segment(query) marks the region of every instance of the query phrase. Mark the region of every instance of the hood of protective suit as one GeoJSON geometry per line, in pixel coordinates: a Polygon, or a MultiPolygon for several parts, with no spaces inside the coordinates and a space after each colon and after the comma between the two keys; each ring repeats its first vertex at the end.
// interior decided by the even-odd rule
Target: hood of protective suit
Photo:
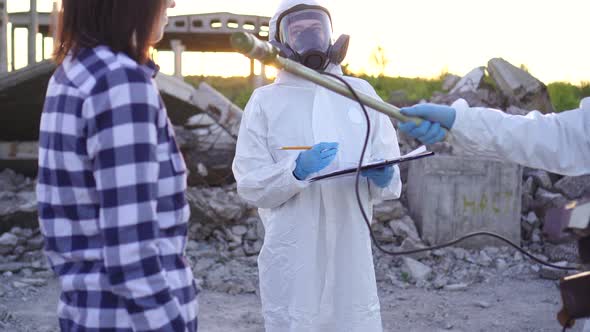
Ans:
{"type": "Polygon", "coordinates": [[[581,102],[581,104],[580,108],[586,111],[589,111],[590,113],[590,97],[586,97],[588,98],[584,98],[581,102]]]}
{"type": "Polygon", "coordinates": [[[303,5],[320,6],[328,8],[325,1],[313,0],[282,0],[279,5],[269,23],[269,37],[270,41],[276,41],[276,36],[278,28],[278,20],[281,15],[288,10],[298,5],[303,5]]]}
{"type": "MultiPolygon", "coordinates": [[[[282,14],[295,6],[300,5],[320,6],[329,9],[327,1],[321,0],[282,0],[273,15],[269,23],[269,41],[281,42],[275,39],[279,28],[278,25],[278,21],[282,14]]],[[[277,77],[277,81],[284,84],[296,84],[305,85],[311,82],[305,82],[305,80],[284,71],[280,70],[277,77]]],[[[326,71],[334,74],[341,75],[343,74],[339,64],[330,63],[326,71]]]]}

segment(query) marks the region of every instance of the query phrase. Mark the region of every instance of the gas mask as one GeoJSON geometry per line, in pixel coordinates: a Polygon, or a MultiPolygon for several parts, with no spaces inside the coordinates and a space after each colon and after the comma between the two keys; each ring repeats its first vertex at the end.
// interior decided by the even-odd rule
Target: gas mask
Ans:
{"type": "Polygon", "coordinates": [[[332,43],[332,27],[331,18],[328,10],[320,6],[298,5],[284,12],[279,18],[277,24],[277,34],[271,43],[279,48],[282,56],[302,64],[311,69],[322,71],[326,69],[330,63],[339,65],[344,59],[347,52],[350,37],[346,35],[342,35],[335,43],[332,43]]]}

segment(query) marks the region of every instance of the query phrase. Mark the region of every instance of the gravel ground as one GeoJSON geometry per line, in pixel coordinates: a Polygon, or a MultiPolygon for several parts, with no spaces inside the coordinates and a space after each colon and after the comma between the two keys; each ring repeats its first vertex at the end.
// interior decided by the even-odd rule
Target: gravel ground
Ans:
{"type": "MultiPolygon", "coordinates": [[[[562,331],[554,317],[560,306],[559,292],[555,282],[543,280],[531,274],[508,279],[503,277],[494,278],[486,282],[469,286],[461,290],[452,291],[444,290],[429,290],[412,286],[402,289],[387,282],[379,282],[384,331],[558,331],[562,331]]],[[[50,279],[46,286],[31,288],[23,288],[22,291],[5,294],[0,298],[0,331],[46,332],[57,331],[55,312],[59,288],[55,279],[50,279]]],[[[204,290],[200,296],[200,331],[209,332],[224,332],[228,331],[245,332],[263,331],[263,322],[260,313],[260,302],[256,294],[246,294],[230,295],[226,293],[204,290]]],[[[581,331],[581,324],[571,331],[581,331]]],[[[2,283],[10,282],[9,278],[3,278],[2,283]]]]}

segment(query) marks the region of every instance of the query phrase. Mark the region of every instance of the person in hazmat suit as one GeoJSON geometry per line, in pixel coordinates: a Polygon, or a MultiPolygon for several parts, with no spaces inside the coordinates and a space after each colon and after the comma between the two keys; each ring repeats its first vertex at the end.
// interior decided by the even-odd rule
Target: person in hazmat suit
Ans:
{"type": "MultiPolygon", "coordinates": [[[[343,332],[347,331],[370,332],[383,331],[369,233],[357,203],[353,176],[315,182],[306,181],[315,176],[358,165],[367,127],[359,104],[281,70],[274,83],[256,90],[247,104],[241,124],[233,167],[239,195],[258,208],[265,230],[264,243],[258,258],[261,300],[266,331],[343,332]],[[309,151],[287,151],[280,149],[287,146],[313,146],[309,151]]],[[[340,67],[345,51],[340,42],[333,43],[330,12],[317,1],[284,0],[270,22],[270,39],[287,56],[313,69],[343,75],[340,67]]],[[[360,189],[361,200],[371,219],[372,203],[399,198],[402,191],[398,167],[389,166],[362,174],[360,189]]],[[[400,157],[396,133],[389,118],[373,110],[369,110],[371,133],[364,162],[400,157]]],[[[363,80],[342,76],[355,89],[378,98],[372,87],[363,80]]]]}
{"type": "MultiPolygon", "coordinates": [[[[445,134],[442,128],[450,129],[450,142],[464,152],[507,161],[533,168],[543,169],[558,174],[573,176],[590,174],[590,98],[586,98],[581,101],[580,108],[555,114],[542,114],[536,110],[524,116],[509,115],[497,110],[478,107],[471,108],[465,100],[460,99],[450,106],[431,104],[421,104],[402,109],[402,113],[411,116],[416,116],[426,120],[419,126],[411,122],[399,124],[400,130],[426,144],[432,144],[443,140],[445,134]]],[[[583,331],[590,332],[590,320],[586,320],[583,331]]]]}
{"type": "Polygon", "coordinates": [[[426,144],[433,144],[444,139],[443,127],[449,129],[451,143],[467,153],[508,161],[529,167],[543,169],[554,173],[572,176],[590,174],[590,98],[584,98],[578,109],[552,114],[544,115],[537,111],[531,112],[525,116],[509,115],[497,110],[469,106],[465,100],[460,99],[450,106],[431,104],[419,104],[412,107],[402,109],[402,113],[411,116],[416,116],[426,120],[419,127],[411,122],[400,124],[399,129],[426,144]]]}

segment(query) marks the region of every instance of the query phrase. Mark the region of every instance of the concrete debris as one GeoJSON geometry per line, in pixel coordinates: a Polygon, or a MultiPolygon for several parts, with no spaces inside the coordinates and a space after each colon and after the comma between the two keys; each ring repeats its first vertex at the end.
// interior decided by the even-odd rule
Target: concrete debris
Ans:
{"type": "Polygon", "coordinates": [[[210,222],[221,223],[238,220],[246,214],[248,207],[238,196],[233,187],[227,188],[214,187],[210,188],[189,188],[186,195],[191,207],[191,211],[193,220],[200,220],[204,218],[210,222]]]}
{"type": "Polygon", "coordinates": [[[24,269],[31,266],[29,264],[20,262],[9,262],[11,263],[6,263],[0,264],[0,273],[9,272],[19,272],[24,269]]]}
{"type": "Polygon", "coordinates": [[[577,242],[561,244],[556,245],[551,243],[545,242],[543,249],[543,253],[552,261],[565,261],[575,263],[579,262],[579,258],[578,247],[577,242]]]}
{"type": "Polygon", "coordinates": [[[457,247],[455,248],[451,248],[451,251],[454,256],[457,260],[464,260],[467,256],[469,254],[466,249],[461,248],[457,247]]]}
{"type": "Polygon", "coordinates": [[[463,291],[467,289],[468,285],[464,283],[460,283],[458,284],[454,284],[445,286],[443,289],[447,291],[463,291]]]}
{"type": "Polygon", "coordinates": [[[472,92],[476,92],[481,85],[482,81],[485,76],[485,67],[479,67],[474,69],[458,81],[458,82],[450,92],[452,94],[471,91],[472,92]]]}
{"type": "Polygon", "coordinates": [[[531,239],[532,242],[535,243],[540,243],[542,241],[542,237],[541,230],[539,229],[535,229],[533,232],[531,239]]]}
{"type": "MultiPolygon", "coordinates": [[[[187,129],[184,127],[175,127],[175,131],[177,142],[182,153],[189,171],[188,176],[188,182],[189,186],[201,186],[208,185],[217,186],[230,184],[234,181],[231,166],[235,153],[236,138],[232,136],[222,127],[216,124],[211,125],[204,125],[195,129],[187,129]]],[[[191,121],[204,121],[204,123],[210,123],[209,118],[205,114],[192,119],[191,121]]]]}
{"type": "Polygon", "coordinates": [[[495,261],[495,265],[498,270],[502,272],[503,271],[505,271],[508,267],[508,266],[507,262],[503,259],[500,258],[495,261]]]}
{"type": "Polygon", "coordinates": [[[489,60],[487,69],[495,82],[502,93],[508,97],[511,104],[529,110],[538,110],[544,113],[551,113],[555,111],[548,94],[547,87],[540,81],[524,70],[516,67],[505,60],[500,58],[489,60]]]}
{"type": "Polygon", "coordinates": [[[408,257],[403,258],[405,268],[406,268],[412,278],[416,281],[423,281],[429,278],[432,272],[432,269],[426,265],[418,261],[408,257]]]}
{"type": "Polygon", "coordinates": [[[0,247],[13,247],[17,245],[18,241],[18,237],[15,235],[11,233],[5,233],[0,236],[0,247]]]}
{"type": "MultiPolygon", "coordinates": [[[[192,211],[186,254],[201,288],[233,294],[254,293],[258,288],[258,274],[256,260],[264,242],[264,228],[255,208],[242,201],[237,194],[231,171],[231,163],[234,154],[236,121],[231,116],[211,110],[189,117],[185,125],[176,128],[177,141],[185,157],[189,171],[187,199],[192,211]]],[[[507,167],[490,168],[489,164],[479,164],[470,157],[462,170],[473,178],[486,177],[479,173],[496,174],[484,190],[471,186],[453,205],[448,195],[434,196],[431,210],[438,221],[447,218],[457,211],[461,212],[455,219],[468,215],[469,223],[481,225],[469,213],[493,215],[488,221],[506,223],[504,230],[517,244],[521,238],[526,248],[552,261],[578,262],[576,248],[563,248],[544,242],[540,230],[543,226],[545,210],[590,193],[590,177],[561,177],[544,171],[527,169],[521,174],[518,169],[507,167]],[[503,187],[490,191],[498,182],[503,182],[503,187]],[[509,217],[497,217],[496,210],[505,214],[509,217]],[[512,185],[508,190],[501,190],[507,182],[512,185]],[[511,197],[496,196],[510,191],[511,197]],[[513,221],[521,219],[521,228],[513,221]]],[[[457,247],[400,258],[389,257],[374,249],[376,272],[380,283],[390,283],[399,288],[420,287],[453,291],[466,290],[470,285],[485,282],[491,278],[558,278],[562,273],[541,267],[510,248],[496,246],[490,248],[484,241],[471,249],[457,247]]],[[[53,276],[42,253],[43,239],[38,229],[34,180],[7,169],[0,173],[0,281],[7,287],[22,290],[41,286],[53,276]]],[[[492,77],[486,77],[486,68],[476,68],[463,78],[447,75],[443,88],[450,93],[436,95],[431,101],[450,104],[462,97],[473,106],[486,106],[505,110],[510,114],[525,115],[533,106],[545,103],[544,88],[501,61],[492,61],[487,69],[492,77]]],[[[409,195],[419,193],[421,198],[433,189],[415,191],[421,180],[409,181],[410,164],[402,164],[399,169],[405,185],[400,200],[383,202],[374,207],[373,229],[379,241],[391,250],[413,250],[434,242],[422,220],[408,211],[409,195]]],[[[457,164],[444,164],[441,157],[451,157],[456,152],[446,143],[431,147],[441,156],[422,173],[440,179],[441,192],[449,193],[449,179],[459,175],[457,164]]],[[[403,154],[417,147],[418,143],[400,133],[399,142],[403,154]]],[[[404,104],[407,93],[400,91],[391,96],[397,104],[404,104]]],[[[491,304],[475,302],[475,307],[488,308],[491,304]]],[[[457,236],[466,233],[459,227],[457,236]]]]}
{"type": "Polygon", "coordinates": [[[407,209],[403,206],[401,202],[396,200],[397,201],[385,201],[378,204],[374,206],[373,211],[373,217],[379,222],[385,222],[394,219],[400,219],[407,215],[407,209]]]}
{"type": "Polygon", "coordinates": [[[526,216],[522,218],[527,224],[533,225],[533,226],[538,224],[539,220],[535,212],[531,211],[526,216]]]}
{"type": "Polygon", "coordinates": [[[541,170],[536,170],[529,172],[525,172],[526,175],[532,177],[535,184],[539,187],[547,190],[551,190],[553,187],[552,181],[550,176],[548,172],[541,170]]]}
{"type": "Polygon", "coordinates": [[[570,177],[568,176],[564,177],[555,183],[555,189],[566,196],[569,199],[573,200],[582,197],[582,196],[590,194],[590,175],[583,175],[585,176],[570,177]]]}
{"type": "Polygon", "coordinates": [[[445,91],[449,91],[455,87],[459,82],[461,79],[461,77],[453,74],[447,74],[444,79],[443,81],[442,88],[445,91]]]}
{"type": "Polygon", "coordinates": [[[482,266],[487,267],[491,265],[493,261],[492,260],[488,255],[485,250],[481,250],[477,259],[477,264],[481,265],[482,266]]]}
{"type": "MultiPolygon", "coordinates": [[[[563,270],[545,266],[541,266],[539,274],[540,277],[544,279],[551,280],[558,280],[568,275],[568,271],[563,270]]],[[[554,265],[561,266],[567,266],[567,263],[560,262],[562,263],[557,263],[554,265]]]]}
{"type": "MultiPolygon", "coordinates": [[[[0,234],[7,232],[17,226],[28,228],[38,227],[37,214],[37,204],[35,192],[35,185],[34,181],[19,174],[10,169],[6,169],[0,172],[0,234]]],[[[4,249],[0,243],[0,254],[4,254],[4,249]]],[[[17,236],[20,234],[12,234],[17,236]]]]}
{"type": "Polygon", "coordinates": [[[561,194],[548,191],[542,188],[541,188],[536,191],[535,198],[538,206],[545,208],[558,207],[562,207],[567,204],[568,200],[561,194]]]}
{"type": "Polygon", "coordinates": [[[405,216],[401,219],[389,221],[389,227],[392,231],[395,236],[401,237],[405,239],[409,238],[415,242],[421,242],[419,234],[413,221],[410,216],[405,216]]]}
{"type": "Polygon", "coordinates": [[[522,189],[523,195],[525,194],[530,195],[534,195],[534,192],[536,189],[533,177],[526,177],[526,179],[523,184],[522,189]]]}
{"type": "Polygon", "coordinates": [[[485,309],[489,308],[491,306],[490,303],[483,301],[476,301],[474,304],[475,306],[485,309]]]}
{"type": "MultiPolygon", "coordinates": [[[[410,237],[406,237],[403,241],[400,247],[400,251],[410,251],[415,250],[422,249],[426,247],[420,240],[415,240],[410,237]]],[[[410,257],[417,260],[427,258],[430,254],[430,252],[426,251],[425,252],[421,252],[409,255],[409,257],[410,257]]]]}

